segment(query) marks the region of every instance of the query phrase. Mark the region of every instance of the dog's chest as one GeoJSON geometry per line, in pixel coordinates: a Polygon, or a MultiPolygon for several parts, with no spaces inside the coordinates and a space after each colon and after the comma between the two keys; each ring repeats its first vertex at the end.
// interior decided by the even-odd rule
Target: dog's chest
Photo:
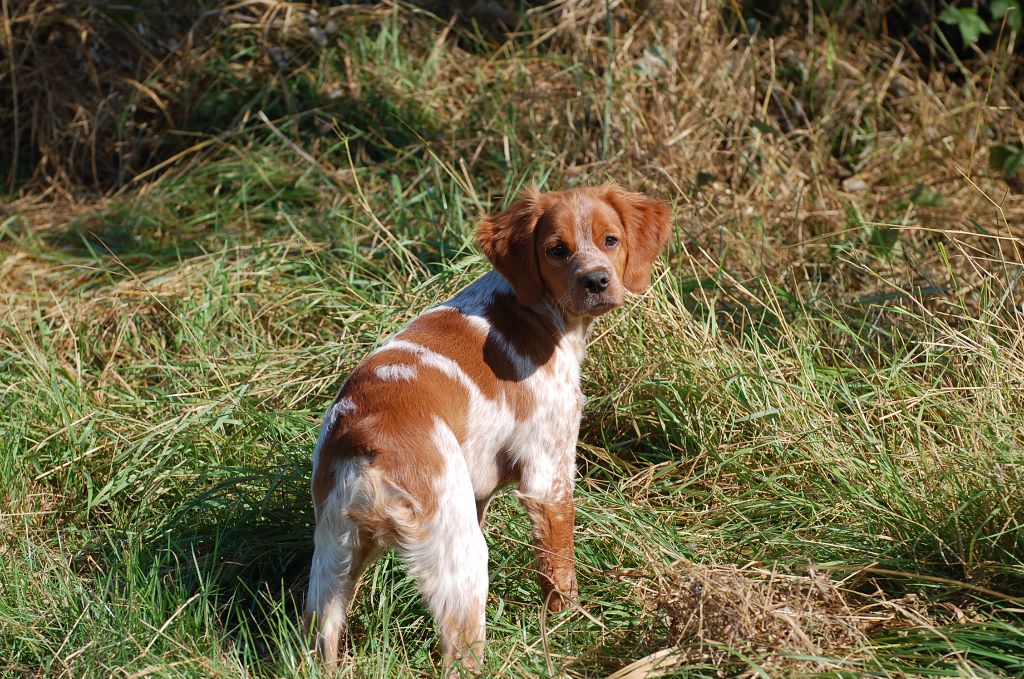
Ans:
{"type": "Polygon", "coordinates": [[[569,467],[574,463],[575,447],[584,400],[579,384],[579,359],[569,346],[560,347],[550,362],[519,383],[508,385],[507,397],[500,402],[488,404],[486,418],[472,418],[484,428],[478,435],[468,437],[464,444],[464,451],[477,499],[487,498],[503,485],[518,482],[527,467],[533,465],[548,467],[569,467]],[[509,405],[516,400],[525,392],[530,405],[527,414],[509,405]]]}
{"type": "Polygon", "coordinates": [[[567,455],[574,457],[575,444],[578,434],[584,400],[579,381],[579,360],[574,356],[566,355],[552,370],[551,374],[535,386],[536,400],[536,409],[532,418],[521,423],[519,437],[528,448],[547,446],[546,453],[552,456],[567,455]]]}

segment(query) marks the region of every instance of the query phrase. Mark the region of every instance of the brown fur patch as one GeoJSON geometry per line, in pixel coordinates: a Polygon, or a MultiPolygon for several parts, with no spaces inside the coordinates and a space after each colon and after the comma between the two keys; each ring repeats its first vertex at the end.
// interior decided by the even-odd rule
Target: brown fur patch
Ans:
{"type": "MultiPolygon", "coordinates": [[[[486,318],[512,349],[538,367],[545,365],[554,353],[558,339],[557,329],[548,318],[523,309],[512,295],[497,295],[486,311],[486,318]]],[[[488,359],[495,350],[504,353],[503,348],[498,346],[498,339],[490,335],[484,349],[488,359]]]]}
{"type": "Polygon", "coordinates": [[[651,270],[658,253],[671,236],[671,210],[668,204],[662,201],[649,198],[639,193],[628,192],[614,186],[604,188],[604,200],[612,206],[619,215],[626,232],[627,257],[622,279],[627,289],[636,293],[642,292],[650,284],[651,270]]]}
{"type": "MultiPolygon", "coordinates": [[[[484,397],[494,400],[504,395],[518,420],[526,419],[533,411],[533,394],[520,382],[526,375],[520,375],[515,362],[494,332],[486,334],[472,324],[459,310],[442,308],[417,319],[407,328],[397,335],[396,339],[412,342],[454,361],[480,390],[484,397]]],[[[487,319],[515,351],[537,365],[545,364],[554,352],[555,342],[554,328],[549,323],[518,305],[513,296],[498,296],[487,310],[487,319]]]]}
{"type": "Polygon", "coordinates": [[[538,220],[544,213],[546,197],[532,190],[494,218],[486,220],[479,225],[477,233],[477,243],[494,266],[512,285],[520,304],[528,307],[540,301],[545,290],[538,269],[538,262],[534,252],[534,231],[538,220]]]}
{"type": "Polygon", "coordinates": [[[521,500],[531,521],[539,582],[544,598],[550,610],[559,611],[565,607],[567,599],[578,597],[578,587],[575,573],[573,532],[574,520],[574,505],[571,492],[567,492],[557,501],[544,501],[520,495],[521,500]]]}
{"type": "Polygon", "coordinates": [[[396,335],[396,339],[414,343],[455,362],[486,398],[493,400],[498,397],[499,385],[496,377],[497,373],[507,373],[511,368],[511,361],[506,357],[495,364],[489,365],[484,358],[483,348],[486,341],[486,335],[471,324],[460,311],[453,309],[439,309],[431,312],[414,320],[409,326],[396,335]]]}
{"type": "Polygon", "coordinates": [[[433,481],[444,472],[444,460],[429,439],[436,418],[445,423],[461,442],[465,436],[469,397],[464,386],[438,369],[421,365],[414,353],[400,348],[384,350],[370,357],[354,371],[343,387],[338,398],[350,398],[355,404],[355,410],[338,422],[325,438],[313,486],[314,503],[321,508],[335,486],[334,471],[339,463],[357,456],[366,456],[371,467],[378,469],[420,503],[421,511],[428,512],[434,505],[433,481]],[[396,364],[407,365],[416,368],[416,376],[410,380],[390,381],[381,379],[374,373],[378,367],[396,364]]]}

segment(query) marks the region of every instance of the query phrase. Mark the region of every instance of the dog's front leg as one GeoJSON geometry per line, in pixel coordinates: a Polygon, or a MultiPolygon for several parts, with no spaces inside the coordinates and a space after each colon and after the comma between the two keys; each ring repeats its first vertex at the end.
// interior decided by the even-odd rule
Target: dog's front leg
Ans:
{"type": "Polygon", "coordinates": [[[578,586],[575,572],[573,532],[574,522],[573,482],[571,477],[552,484],[549,493],[539,496],[520,492],[519,496],[531,521],[537,568],[542,595],[549,609],[556,612],[564,609],[569,601],[578,597],[578,586]]]}

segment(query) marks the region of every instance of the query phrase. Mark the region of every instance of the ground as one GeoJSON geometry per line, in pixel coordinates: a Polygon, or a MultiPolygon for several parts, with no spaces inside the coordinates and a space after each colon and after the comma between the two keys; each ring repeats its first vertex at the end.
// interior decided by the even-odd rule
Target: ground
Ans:
{"type": "MultiPolygon", "coordinates": [[[[299,632],[298,611],[313,545],[309,458],[320,417],[349,369],[421,309],[447,298],[489,267],[472,243],[474,225],[532,182],[550,189],[615,181],[673,203],[674,243],[657,266],[653,288],[597,324],[584,371],[586,407],[579,448],[577,544],[582,607],[554,616],[541,612],[525,515],[510,494],[490,509],[489,669],[508,676],[1017,675],[1024,671],[1024,561],[1022,458],[1024,407],[1024,210],[1020,174],[1008,159],[1022,144],[1021,64],[1005,25],[968,50],[938,23],[898,36],[890,15],[853,1],[830,13],[791,7],[774,23],[749,9],[759,3],[470,3],[470,15],[448,16],[428,3],[288,4],[268,0],[231,6],[198,3],[177,14],[145,2],[103,7],[69,2],[3,6],[4,58],[0,115],[6,192],[0,213],[0,672],[16,676],[317,676],[299,632]]],[[[400,563],[388,557],[365,577],[357,598],[343,676],[430,675],[438,663],[437,636],[400,563]]]]}

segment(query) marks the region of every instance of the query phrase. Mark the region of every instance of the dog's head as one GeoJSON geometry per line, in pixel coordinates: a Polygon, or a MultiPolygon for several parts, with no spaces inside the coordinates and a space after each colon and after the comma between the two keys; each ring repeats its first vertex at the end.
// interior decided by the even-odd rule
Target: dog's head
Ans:
{"type": "Polygon", "coordinates": [[[668,239],[671,231],[671,211],[666,203],[611,186],[542,193],[530,192],[499,215],[482,223],[478,228],[477,242],[494,266],[512,285],[520,305],[531,306],[546,298],[565,316],[593,318],[622,304],[625,290],[640,293],[650,284],[651,269],[658,252],[668,239]]]}

